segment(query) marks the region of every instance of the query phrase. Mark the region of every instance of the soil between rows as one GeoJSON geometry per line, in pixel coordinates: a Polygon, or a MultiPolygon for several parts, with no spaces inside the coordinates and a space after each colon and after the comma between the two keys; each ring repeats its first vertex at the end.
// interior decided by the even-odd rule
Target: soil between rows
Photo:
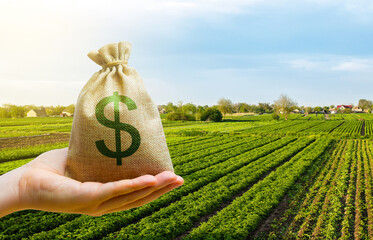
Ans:
{"type": "Polygon", "coordinates": [[[70,138],[70,133],[52,133],[50,134],[34,136],[20,137],[4,138],[0,139],[0,150],[8,148],[12,148],[15,147],[20,148],[44,144],[58,143],[63,142],[68,142],[70,138]]]}

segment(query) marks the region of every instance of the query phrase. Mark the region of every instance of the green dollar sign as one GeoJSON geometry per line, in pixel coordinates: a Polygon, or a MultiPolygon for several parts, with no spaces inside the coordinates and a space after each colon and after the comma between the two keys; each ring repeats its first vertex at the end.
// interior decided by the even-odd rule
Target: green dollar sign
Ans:
{"type": "Polygon", "coordinates": [[[140,136],[139,132],[136,128],[129,124],[121,123],[120,120],[119,106],[119,102],[126,104],[129,110],[138,109],[134,101],[126,96],[118,95],[118,92],[114,92],[113,95],[102,99],[96,106],[96,117],[99,123],[107,127],[115,129],[115,134],[116,152],[112,151],[105,145],[104,140],[96,141],[96,146],[100,153],[108,157],[115,158],[117,159],[117,165],[122,165],[122,158],[127,157],[131,155],[136,152],[140,145],[140,136]],[[131,135],[132,139],[131,146],[127,150],[123,151],[121,149],[121,130],[127,132],[131,135]],[[104,114],[104,110],[105,106],[113,101],[114,105],[115,120],[113,121],[106,118],[104,114]]]}

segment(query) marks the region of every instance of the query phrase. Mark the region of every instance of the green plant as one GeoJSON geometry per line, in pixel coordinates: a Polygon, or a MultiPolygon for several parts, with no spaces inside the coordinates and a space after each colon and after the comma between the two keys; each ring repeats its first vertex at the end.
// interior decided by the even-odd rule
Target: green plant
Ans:
{"type": "Polygon", "coordinates": [[[177,121],[177,120],[188,121],[195,121],[195,116],[191,114],[186,113],[174,112],[173,113],[169,113],[166,117],[166,120],[177,121]]]}
{"type": "Polygon", "coordinates": [[[272,119],[278,121],[280,118],[279,113],[278,115],[275,111],[273,114],[272,112],[272,119]]]}
{"type": "Polygon", "coordinates": [[[223,116],[221,112],[218,109],[214,108],[209,108],[201,114],[201,121],[205,121],[209,120],[211,121],[218,122],[222,121],[223,116]]]}

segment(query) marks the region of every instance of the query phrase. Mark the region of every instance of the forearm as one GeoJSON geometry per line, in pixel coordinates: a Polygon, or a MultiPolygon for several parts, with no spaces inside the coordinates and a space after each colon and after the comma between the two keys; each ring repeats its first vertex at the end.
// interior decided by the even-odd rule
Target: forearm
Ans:
{"type": "Polygon", "coordinates": [[[0,176],[0,217],[2,217],[9,214],[17,211],[22,210],[19,200],[18,183],[23,170],[20,168],[16,169],[0,176]]]}

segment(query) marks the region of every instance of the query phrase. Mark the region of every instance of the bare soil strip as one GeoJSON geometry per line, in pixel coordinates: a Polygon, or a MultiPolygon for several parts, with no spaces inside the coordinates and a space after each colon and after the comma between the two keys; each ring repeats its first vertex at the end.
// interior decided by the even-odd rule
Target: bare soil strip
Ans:
{"type": "Polygon", "coordinates": [[[25,147],[46,144],[64,142],[68,142],[70,138],[70,133],[50,133],[52,134],[33,136],[22,137],[6,138],[0,139],[0,150],[8,148],[16,147],[20,148],[25,147]]]}

